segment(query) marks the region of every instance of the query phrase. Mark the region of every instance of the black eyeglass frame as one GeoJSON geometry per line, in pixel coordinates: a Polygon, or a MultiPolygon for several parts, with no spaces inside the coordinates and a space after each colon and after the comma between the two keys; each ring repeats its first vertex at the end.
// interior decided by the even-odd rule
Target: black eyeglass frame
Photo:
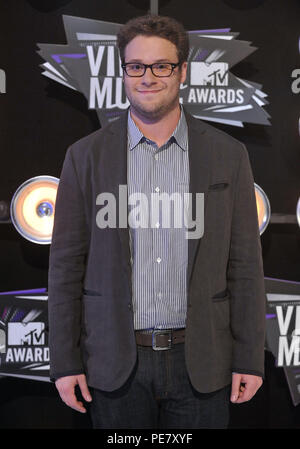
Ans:
{"type": "Polygon", "coordinates": [[[155,77],[160,77],[158,78],[165,77],[170,77],[172,74],[175,68],[181,65],[181,63],[180,62],[176,63],[164,62],[166,63],[158,63],[148,64],[138,63],[131,62],[133,63],[127,63],[121,64],[122,69],[124,70],[127,76],[132,77],[141,77],[145,75],[147,68],[150,68],[152,73],[155,77]],[[156,75],[153,71],[153,66],[159,64],[167,64],[171,66],[171,71],[169,75],[156,75]],[[130,75],[128,74],[126,69],[127,65],[131,65],[134,64],[138,64],[144,67],[144,72],[140,75],[130,75]]]}

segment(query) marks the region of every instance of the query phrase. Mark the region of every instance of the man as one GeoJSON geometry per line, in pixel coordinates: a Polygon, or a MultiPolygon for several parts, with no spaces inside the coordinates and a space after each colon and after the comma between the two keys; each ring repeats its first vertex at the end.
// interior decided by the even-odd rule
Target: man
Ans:
{"type": "Polygon", "coordinates": [[[78,384],[84,400],[89,401],[94,428],[225,428],[228,424],[229,398],[234,404],[248,401],[261,386],[264,368],[265,300],[263,270],[253,179],[247,152],[243,145],[224,133],[191,117],[179,104],[179,90],[187,75],[188,37],[181,25],[170,18],[147,16],[132,20],[122,27],[118,40],[124,75],[123,79],[130,107],[124,116],[71,146],[66,155],[57,195],[55,221],[50,257],[49,288],[50,370],[61,397],[66,404],[83,413],[86,408],[74,392],[78,384]],[[186,226],[162,227],[161,210],[152,226],[137,226],[132,216],[132,194],[148,199],[162,193],[194,194],[188,206],[191,210],[197,192],[204,195],[204,234],[197,238],[190,233],[187,239],[186,226]],[[123,222],[122,208],[126,202],[119,186],[128,187],[128,225],[123,222]],[[117,218],[111,220],[108,199],[115,199],[117,218]]]}

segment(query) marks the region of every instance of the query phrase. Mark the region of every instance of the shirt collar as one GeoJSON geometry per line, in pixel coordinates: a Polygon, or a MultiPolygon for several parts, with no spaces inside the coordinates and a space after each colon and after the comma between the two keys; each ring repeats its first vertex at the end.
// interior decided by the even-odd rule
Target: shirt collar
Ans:
{"type": "MultiPolygon", "coordinates": [[[[181,106],[181,113],[180,118],[176,127],[172,135],[168,141],[175,140],[179,147],[184,151],[188,150],[187,129],[187,124],[183,109],[181,106]]],[[[129,150],[133,149],[142,141],[147,140],[143,134],[133,120],[129,110],[128,115],[128,146],[129,150]]]]}

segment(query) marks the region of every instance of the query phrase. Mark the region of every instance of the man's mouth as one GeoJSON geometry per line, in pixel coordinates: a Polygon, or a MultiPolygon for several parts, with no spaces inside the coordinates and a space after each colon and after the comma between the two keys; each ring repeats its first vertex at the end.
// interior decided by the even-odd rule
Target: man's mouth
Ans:
{"type": "Polygon", "coordinates": [[[155,89],[148,89],[144,90],[146,89],[140,90],[138,88],[138,91],[137,89],[138,93],[145,94],[155,94],[161,91],[161,89],[153,90],[155,89]]]}

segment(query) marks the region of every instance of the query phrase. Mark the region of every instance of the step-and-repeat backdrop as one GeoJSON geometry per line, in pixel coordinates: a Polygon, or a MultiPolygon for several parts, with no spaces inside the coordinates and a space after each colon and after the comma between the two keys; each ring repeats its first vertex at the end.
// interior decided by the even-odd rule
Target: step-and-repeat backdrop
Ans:
{"type": "MultiPolygon", "coordinates": [[[[101,7],[95,15],[95,5],[85,8],[88,16],[68,13],[77,2],[63,2],[58,10],[38,10],[37,17],[29,18],[35,3],[23,1],[24,16],[16,9],[3,10],[0,20],[5,30],[0,59],[1,163],[2,167],[0,207],[1,232],[0,331],[0,375],[19,377],[49,382],[49,364],[47,298],[47,259],[55,210],[55,198],[61,166],[67,146],[77,139],[123,114],[129,106],[124,90],[119,54],[116,44],[116,33],[128,17],[120,6],[120,21],[101,19],[101,7]],[[23,33],[30,27],[29,39],[23,33]]],[[[243,141],[248,149],[253,170],[266,276],[266,350],[274,355],[274,367],[283,368],[292,403],[296,407],[300,402],[300,265],[299,261],[300,191],[300,102],[300,11],[298,2],[273,2],[275,18],[282,14],[288,22],[285,29],[278,29],[276,22],[271,27],[268,2],[261,1],[252,6],[248,1],[248,28],[245,19],[245,11],[234,2],[221,2],[224,9],[234,7],[234,14],[223,20],[212,14],[207,23],[200,7],[197,21],[185,8],[183,16],[190,40],[187,80],[180,88],[180,101],[192,115],[222,129],[243,141]],[[257,28],[252,26],[257,19],[257,28]]],[[[182,3],[165,1],[162,13],[181,19],[182,3]]],[[[129,9],[136,6],[134,2],[129,2],[129,9]]],[[[112,14],[108,6],[106,15],[112,14]]]]}

